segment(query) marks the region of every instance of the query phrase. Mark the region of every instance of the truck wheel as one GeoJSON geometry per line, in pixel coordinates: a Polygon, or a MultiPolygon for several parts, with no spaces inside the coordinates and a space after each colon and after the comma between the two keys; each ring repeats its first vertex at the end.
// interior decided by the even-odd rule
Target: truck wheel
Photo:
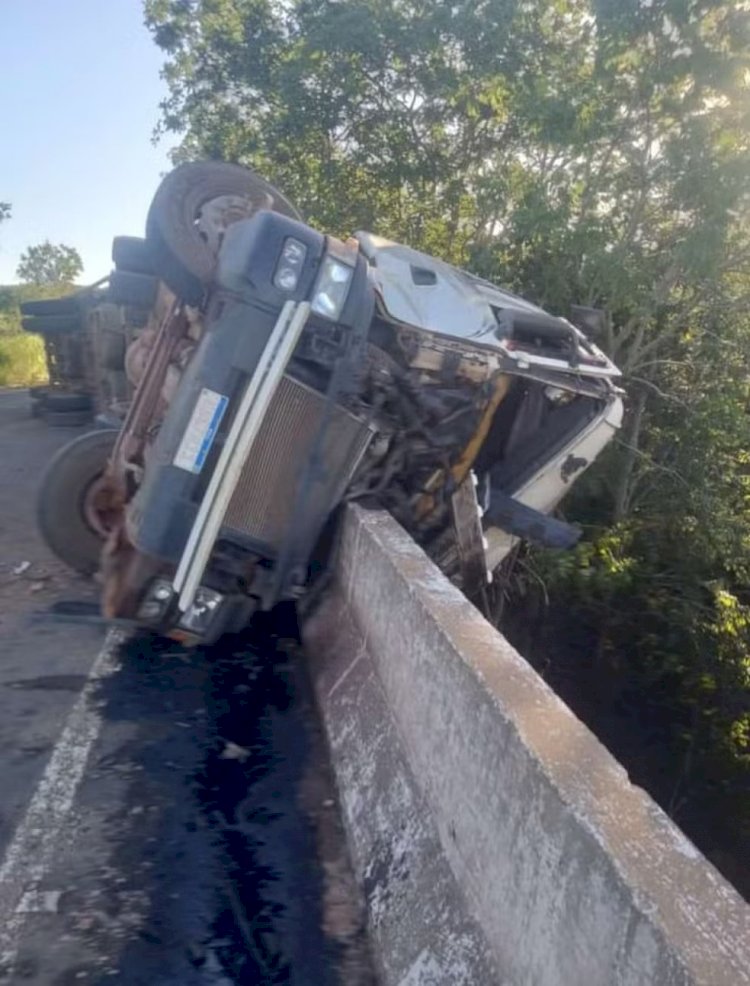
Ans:
{"type": "Polygon", "coordinates": [[[44,402],[47,409],[51,411],[90,411],[92,404],[90,395],[79,393],[56,393],[52,391],[45,396],[44,402]]]}
{"type": "Polygon", "coordinates": [[[80,309],[80,300],[75,293],[71,295],[52,299],[40,299],[23,302],[19,305],[22,316],[44,316],[75,315],[80,309]]]}
{"type": "Polygon", "coordinates": [[[138,237],[121,235],[113,238],[112,245],[112,260],[117,270],[141,274],[152,274],[154,270],[152,251],[147,240],[138,237]]]}
{"type": "Polygon", "coordinates": [[[56,333],[81,331],[84,324],[81,315],[68,315],[56,314],[22,318],[22,327],[24,331],[46,335],[56,333]]]}
{"type": "Polygon", "coordinates": [[[155,276],[118,270],[109,275],[108,297],[113,304],[124,305],[147,309],[151,308],[156,298],[158,286],[158,281],[155,276]]]}
{"type": "Polygon", "coordinates": [[[115,430],[98,430],[78,437],[59,450],[50,462],[43,476],[37,497],[37,522],[44,541],[51,551],[70,568],[83,574],[90,575],[97,571],[103,538],[87,517],[87,500],[95,483],[102,475],[119,433],[115,430]]]}
{"type": "Polygon", "coordinates": [[[146,227],[148,240],[152,247],[156,272],[179,297],[191,305],[200,305],[213,272],[220,244],[227,226],[265,207],[296,219],[300,218],[299,213],[272,185],[248,169],[223,162],[194,162],[179,166],[166,176],[157,190],[149,210],[146,227]]]}

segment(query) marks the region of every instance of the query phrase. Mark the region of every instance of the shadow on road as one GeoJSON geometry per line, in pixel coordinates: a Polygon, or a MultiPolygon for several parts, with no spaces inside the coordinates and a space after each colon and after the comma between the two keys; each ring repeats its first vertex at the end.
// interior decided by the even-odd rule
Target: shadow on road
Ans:
{"type": "MultiPolygon", "coordinates": [[[[151,902],[149,918],[119,958],[116,978],[110,973],[101,982],[156,986],[160,984],[288,983],[319,986],[354,981],[341,978],[341,961],[351,948],[364,955],[364,935],[358,913],[337,940],[326,934],[325,887],[318,851],[319,836],[316,810],[335,814],[333,795],[318,805],[310,805],[310,774],[325,774],[324,754],[292,617],[287,613],[211,650],[186,652],[164,639],[140,637],[123,646],[122,670],[102,685],[105,721],[138,723],[137,733],[112,757],[113,763],[128,764],[132,777],[123,811],[132,822],[132,837],[120,844],[111,859],[114,869],[133,876],[138,892],[146,892],[151,902]]],[[[361,961],[357,982],[373,982],[361,961]]]]}

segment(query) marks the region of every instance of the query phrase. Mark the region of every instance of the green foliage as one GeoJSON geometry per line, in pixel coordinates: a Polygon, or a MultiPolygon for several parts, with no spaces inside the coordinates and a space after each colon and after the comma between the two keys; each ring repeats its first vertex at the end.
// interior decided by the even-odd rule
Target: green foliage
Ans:
{"type": "Polygon", "coordinates": [[[748,371],[750,319],[736,307],[711,312],[706,326],[699,311],[647,381],[632,383],[633,401],[647,394],[631,472],[623,479],[623,452],[614,448],[592,480],[577,488],[565,510],[589,525],[589,538],[570,555],[536,555],[532,564],[554,602],[570,615],[570,626],[585,627],[598,642],[599,657],[612,679],[650,705],[657,704],[670,723],[668,734],[677,762],[687,765],[679,779],[680,799],[724,798],[723,807],[750,836],[750,802],[745,792],[750,772],[750,452],[750,375],[748,371]],[[615,524],[607,507],[614,499],[625,506],[615,524]],[[614,496],[624,482],[628,490],[621,501],[614,496]]]}
{"type": "Polygon", "coordinates": [[[22,331],[19,306],[22,301],[56,297],[73,290],[71,286],[63,287],[58,284],[28,284],[24,285],[0,286],[0,386],[28,386],[46,382],[48,378],[44,344],[40,337],[22,331]]]}
{"type": "Polygon", "coordinates": [[[76,290],[72,285],[48,284],[23,284],[19,285],[0,285],[0,337],[4,334],[16,334],[22,332],[21,321],[20,304],[25,301],[54,298],[62,296],[76,290]]]}
{"type": "Polygon", "coordinates": [[[0,201],[0,223],[10,218],[11,212],[11,206],[9,203],[0,201]]]}
{"type": "Polygon", "coordinates": [[[0,333],[0,386],[26,386],[45,383],[48,378],[44,346],[40,337],[24,333],[6,333],[0,333]]]}
{"type": "Polygon", "coordinates": [[[576,488],[565,510],[587,528],[590,538],[571,556],[533,556],[554,604],[562,602],[572,624],[589,623],[601,642],[603,660],[663,709],[671,724],[669,737],[678,753],[690,748],[693,776],[729,785],[750,771],[748,683],[750,582],[750,215],[750,23],[744,5],[723,1],[624,3],[613,0],[491,0],[447,4],[394,0],[145,0],[146,20],[167,57],[163,128],[184,136],[177,157],[209,156],[248,163],[279,183],[313,223],[342,234],[362,226],[466,265],[566,315],[571,303],[603,306],[612,314],[600,343],[622,366],[629,395],[627,419],[618,441],[576,488]]]}
{"type": "Polygon", "coordinates": [[[17,271],[17,275],[21,281],[38,285],[52,284],[57,285],[72,284],[84,269],[80,255],[75,248],[62,244],[55,245],[46,240],[43,244],[29,247],[21,256],[17,271]]]}

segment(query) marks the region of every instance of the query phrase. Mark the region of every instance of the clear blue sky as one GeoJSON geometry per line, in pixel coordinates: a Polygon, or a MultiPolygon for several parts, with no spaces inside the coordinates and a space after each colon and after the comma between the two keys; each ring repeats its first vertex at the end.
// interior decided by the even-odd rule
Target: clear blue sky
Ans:
{"type": "Polygon", "coordinates": [[[108,272],[111,239],[116,233],[142,235],[146,209],[161,174],[169,168],[167,152],[175,141],[171,136],[154,148],[151,137],[159,116],[158,104],[165,91],[159,76],[163,56],[143,24],[141,0],[0,0],[0,200],[12,203],[12,219],[0,226],[0,284],[14,282],[19,254],[27,247],[47,239],[77,247],[86,267],[81,281],[92,281],[108,272]]]}

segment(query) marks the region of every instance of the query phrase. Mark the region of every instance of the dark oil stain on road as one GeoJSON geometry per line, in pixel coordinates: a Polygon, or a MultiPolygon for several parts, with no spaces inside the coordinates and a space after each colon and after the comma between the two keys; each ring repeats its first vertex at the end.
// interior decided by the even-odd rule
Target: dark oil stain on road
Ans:
{"type": "Polygon", "coordinates": [[[287,611],[257,624],[247,634],[206,651],[183,651],[173,643],[147,636],[129,641],[123,649],[121,670],[101,687],[107,728],[136,722],[137,729],[100,769],[124,769],[129,775],[127,803],[121,808],[131,835],[113,849],[111,864],[131,881],[133,891],[147,894],[150,912],[102,982],[133,986],[224,986],[228,984],[291,984],[295,986],[369,986],[373,984],[360,907],[352,886],[332,888],[338,902],[348,891],[353,899],[332,919],[324,871],[340,871],[345,852],[321,735],[313,710],[311,691],[300,654],[293,615],[287,611]]]}

